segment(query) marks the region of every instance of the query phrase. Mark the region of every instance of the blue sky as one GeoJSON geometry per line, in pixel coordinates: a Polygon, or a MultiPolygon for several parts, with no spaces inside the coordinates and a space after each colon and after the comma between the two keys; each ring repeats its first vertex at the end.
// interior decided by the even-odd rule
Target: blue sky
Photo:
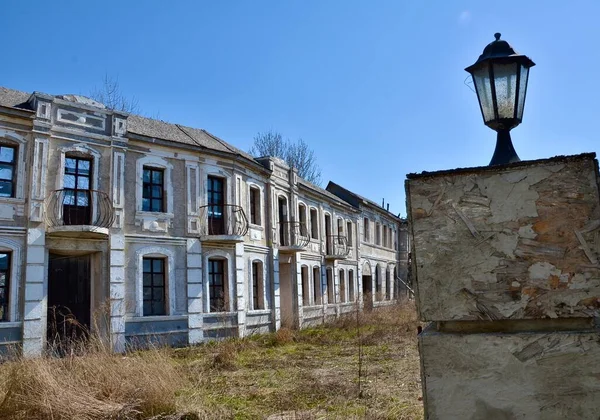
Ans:
{"type": "Polygon", "coordinates": [[[301,137],[315,149],[325,180],[332,180],[379,203],[384,197],[392,212],[405,214],[404,178],[407,173],[489,164],[495,144],[495,133],[483,125],[475,94],[465,84],[465,67],[473,63],[496,32],[537,64],[531,71],[523,124],[511,132],[515,147],[522,160],[596,151],[599,88],[598,81],[600,1],[382,1],[317,0],[263,1],[41,1],[0,0],[0,85],[26,91],[89,94],[107,74],[118,78],[124,94],[137,97],[142,113],[173,122],[204,128],[240,148],[248,150],[257,132],[273,129],[292,139],[301,137]]]}

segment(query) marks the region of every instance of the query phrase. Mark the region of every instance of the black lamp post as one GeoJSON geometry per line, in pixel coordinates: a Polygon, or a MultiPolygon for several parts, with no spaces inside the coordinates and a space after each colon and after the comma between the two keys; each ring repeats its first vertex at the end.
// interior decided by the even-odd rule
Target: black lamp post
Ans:
{"type": "Polygon", "coordinates": [[[506,41],[500,39],[501,33],[495,33],[495,40],[486,46],[483,52],[475,63],[465,69],[472,77],[476,90],[483,118],[486,125],[497,132],[497,145],[489,166],[521,161],[520,160],[511,142],[510,130],[519,125],[522,121],[524,105],[526,96],[529,68],[536,64],[526,56],[518,54],[506,41]]]}

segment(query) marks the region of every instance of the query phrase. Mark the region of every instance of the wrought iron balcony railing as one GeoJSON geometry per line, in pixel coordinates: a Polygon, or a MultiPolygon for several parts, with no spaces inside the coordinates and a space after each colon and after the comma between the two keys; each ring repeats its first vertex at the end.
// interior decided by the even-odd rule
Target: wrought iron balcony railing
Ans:
{"type": "Polygon", "coordinates": [[[110,228],[115,220],[115,214],[112,202],[108,194],[95,190],[85,190],[63,189],[54,191],[45,199],[45,217],[49,227],[80,226],[92,226],[100,228],[110,228]]]}
{"type": "Polygon", "coordinates": [[[306,226],[303,222],[289,221],[285,221],[279,223],[279,246],[297,250],[305,249],[310,241],[309,233],[306,226]]]}
{"type": "Polygon", "coordinates": [[[341,235],[327,235],[326,242],[326,257],[334,259],[344,259],[349,255],[350,249],[348,245],[347,238],[341,235]]]}
{"type": "Polygon", "coordinates": [[[248,220],[242,207],[237,205],[225,204],[220,204],[216,205],[213,204],[200,207],[200,236],[232,236],[241,237],[245,236],[248,231],[248,220]]]}

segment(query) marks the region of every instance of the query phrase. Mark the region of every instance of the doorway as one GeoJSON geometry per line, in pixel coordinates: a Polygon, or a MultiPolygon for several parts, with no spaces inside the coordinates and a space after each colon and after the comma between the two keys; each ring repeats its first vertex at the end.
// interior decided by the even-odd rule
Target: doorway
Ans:
{"type": "Polygon", "coordinates": [[[62,212],[63,220],[65,225],[89,225],[91,220],[91,191],[90,186],[91,167],[92,163],[90,159],[86,159],[74,157],[66,157],[65,162],[64,187],[62,201],[62,212]]]}
{"type": "Polygon", "coordinates": [[[279,227],[279,242],[280,246],[288,246],[289,242],[287,239],[289,235],[287,231],[288,225],[288,218],[287,201],[285,197],[279,196],[278,199],[278,205],[279,227]]]}
{"type": "Polygon", "coordinates": [[[48,280],[48,308],[47,339],[49,346],[59,348],[84,338],[89,334],[91,322],[91,255],[67,256],[50,253],[49,257],[48,280]]]}
{"type": "Polygon", "coordinates": [[[207,183],[208,218],[208,235],[222,235],[229,233],[225,231],[225,189],[224,180],[218,177],[208,176],[207,183]]]}
{"type": "Polygon", "coordinates": [[[331,216],[327,214],[325,216],[325,222],[326,244],[326,253],[327,255],[331,255],[333,250],[332,251],[333,244],[332,242],[333,240],[331,232],[331,216]]]}

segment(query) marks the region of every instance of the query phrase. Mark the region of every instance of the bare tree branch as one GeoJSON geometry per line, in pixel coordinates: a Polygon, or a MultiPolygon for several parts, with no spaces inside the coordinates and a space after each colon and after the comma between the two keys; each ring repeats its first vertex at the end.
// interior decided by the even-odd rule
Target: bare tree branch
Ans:
{"type": "Polygon", "coordinates": [[[320,185],[321,181],[321,170],[316,161],[315,153],[303,139],[298,139],[295,143],[288,139],[284,140],[281,134],[272,130],[263,133],[258,133],[254,138],[254,143],[249,152],[251,154],[256,157],[267,156],[277,157],[284,160],[290,167],[296,168],[300,177],[316,185],[320,185]]]}
{"type": "Polygon", "coordinates": [[[108,109],[130,113],[139,113],[139,105],[138,100],[134,97],[126,97],[122,92],[120,88],[118,78],[106,75],[105,75],[103,83],[99,88],[96,86],[89,96],[93,99],[105,105],[108,109]]]}

